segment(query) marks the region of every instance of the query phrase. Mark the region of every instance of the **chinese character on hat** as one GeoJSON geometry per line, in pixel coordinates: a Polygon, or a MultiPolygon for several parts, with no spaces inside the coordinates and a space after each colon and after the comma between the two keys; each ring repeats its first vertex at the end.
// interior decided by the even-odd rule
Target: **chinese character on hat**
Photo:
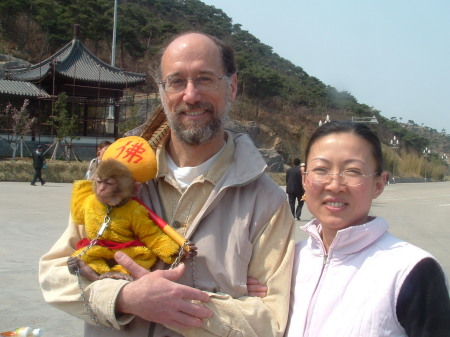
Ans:
{"type": "Polygon", "coordinates": [[[136,181],[143,182],[153,179],[156,175],[157,171],[157,165],[155,153],[151,147],[145,139],[137,136],[130,136],[128,137],[120,138],[108,147],[101,160],[114,159],[125,165],[131,172],[136,181]]]}

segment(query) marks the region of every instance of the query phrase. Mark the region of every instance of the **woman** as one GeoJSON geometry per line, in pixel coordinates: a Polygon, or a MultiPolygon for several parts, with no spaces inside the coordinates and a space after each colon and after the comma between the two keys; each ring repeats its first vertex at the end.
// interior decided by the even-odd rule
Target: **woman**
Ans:
{"type": "Polygon", "coordinates": [[[329,122],[318,128],[309,141],[305,153],[306,164],[303,176],[307,207],[316,218],[301,228],[311,236],[297,245],[292,284],[290,316],[286,336],[336,337],[425,336],[450,336],[450,305],[445,276],[438,262],[428,253],[387,233],[388,224],[381,218],[369,216],[372,200],[378,197],[384,190],[387,173],[382,171],[382,154],[380,142],[376,135],[365,125],[346,122],[329,122]]]}

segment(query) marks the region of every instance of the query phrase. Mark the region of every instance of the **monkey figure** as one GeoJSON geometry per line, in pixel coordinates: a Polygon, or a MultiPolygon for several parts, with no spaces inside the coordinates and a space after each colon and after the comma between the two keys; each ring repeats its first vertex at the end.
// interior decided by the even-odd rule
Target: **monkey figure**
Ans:
{"type": "MultiPolygon", "coordinates": [[[[85,226],[86,237],[78,242],[77,249],[68,261],[69,270],[73,275],[78,268],[81,275],[93,281],[97,279],[108,278],[131,280],[133,279],[126,269],[115,262],[114,257],[115,252],[122,251],[132,258],[136,263],[149,270],[159,257],[166,263],[173,263],[180,246],[168,236],[149,218],[147,209],[132,197],[137,195],[141,185],[133,176],[131,172],[126,166],[116,159],[106,159],[101,162],[94,175],[94,181],[81,180],[74,182],[71,204],[71,214],[75,223],[85,226]],[[99,237],[100,228],[106,223],[106,228],[99,237]],[[89,245],[93,239],[98,239],[90,248],[89,245]]],[[[196,246],[190,243],[190,251],[183,254],[186,259],[196,255],[196,246]]]]}

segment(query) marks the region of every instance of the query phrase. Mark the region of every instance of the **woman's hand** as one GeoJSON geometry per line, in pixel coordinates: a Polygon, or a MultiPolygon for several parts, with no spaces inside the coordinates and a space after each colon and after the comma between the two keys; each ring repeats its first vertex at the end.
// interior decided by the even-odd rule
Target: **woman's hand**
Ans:
{"type": "Polygon", "coordinates": [[[247,282],[248,296],[255,297],[259,297],[264,298],[267,294],[267,290],[268,290],[267,286],[260,284],[258,280],[254,278],[248,277],[247,282]]]}

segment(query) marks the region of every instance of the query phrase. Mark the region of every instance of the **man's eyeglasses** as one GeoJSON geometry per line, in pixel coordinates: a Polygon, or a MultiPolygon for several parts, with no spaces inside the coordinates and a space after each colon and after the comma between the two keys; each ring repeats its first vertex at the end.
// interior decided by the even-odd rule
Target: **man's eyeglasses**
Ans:
{"type": "Polygon", "coordinates": [[[327,184],[331,182],[334,176],[336,176],[340,183],[344,185],[351,186],[357,186],[362,184],[365,178],[370,177],[378,173],[376,172],[370,174],[366,174],[362,171],[353,169],[345,170],[341,173],[330,173],[329,169],[319,168],[315,168],[309,171],[305,171],[304,173],[313,182],[319,184],[327,184]]]}
{"type": "Polygon", "coordinates": [[[165,92],[170,93],[176,93],[184,91],[186,89],[188,81],[191,80],[197,90],[204,91],[211,91],[217,89],[219,84],[219,81],[227,76],[218,77],[217,75],[213,74],[203,74],[193,78],[185,78],[177,76],[170,76],[165,80],[158,83],[162,85],[165,92]]]}

